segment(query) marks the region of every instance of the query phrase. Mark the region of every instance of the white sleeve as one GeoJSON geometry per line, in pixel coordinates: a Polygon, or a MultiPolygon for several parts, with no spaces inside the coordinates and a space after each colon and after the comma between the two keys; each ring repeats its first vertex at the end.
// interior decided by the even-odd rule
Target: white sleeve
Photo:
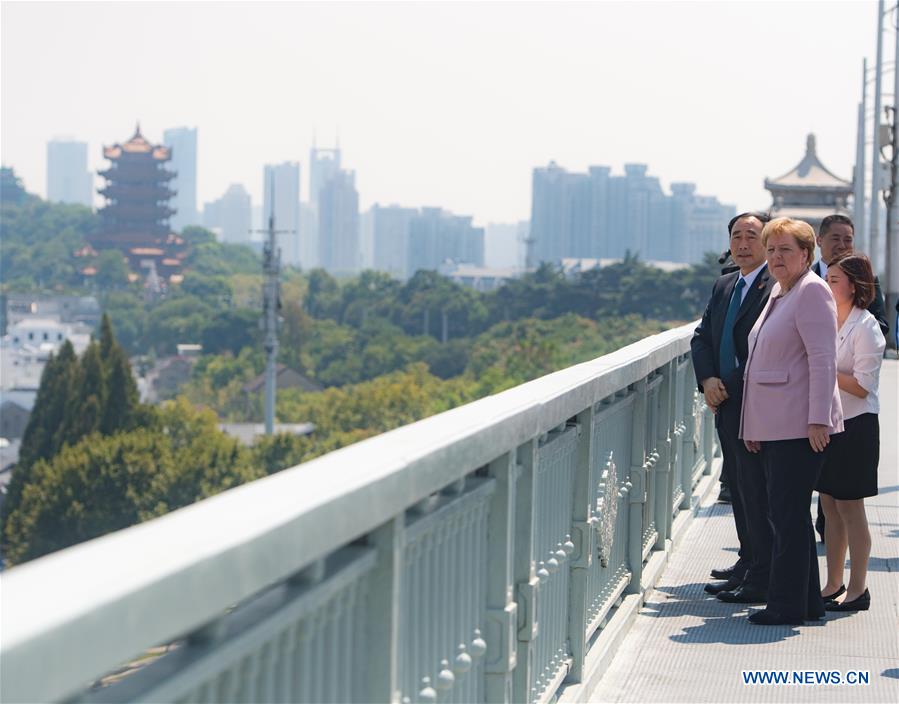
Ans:
{"type": "Polygon", "coordinates": [[[875,319],[869,314],[855,329],[853,338],[853,375],[861,387],[870,392],[878,388],[879,376],[885,345],[885,340],[875,319]]]}

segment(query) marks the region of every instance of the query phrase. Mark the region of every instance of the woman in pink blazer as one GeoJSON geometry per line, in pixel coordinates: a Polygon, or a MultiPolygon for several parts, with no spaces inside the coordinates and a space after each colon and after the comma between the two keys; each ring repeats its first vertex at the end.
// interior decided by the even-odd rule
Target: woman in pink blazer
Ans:
{"type": "Polygon", "coordinates": [[[843,431],[842,412],[836,374],[836,307],[828,285],[809,269],[814,259],[815,239],[813,228],[805,222],[780,217],[768,223],[761,233],[769,270],[776,281],[765,308],[749,335],[749,356],[746,362],[740,435],[750,452],[761,453],[774,537],[767,607],[749,616],[751,622],[763,625],[787,624],[800,625],[804,620],[824,617],[825,610],[820,591],[816,546],[809,508],[811,496],[820,475],[830,435],[843,431]]]}

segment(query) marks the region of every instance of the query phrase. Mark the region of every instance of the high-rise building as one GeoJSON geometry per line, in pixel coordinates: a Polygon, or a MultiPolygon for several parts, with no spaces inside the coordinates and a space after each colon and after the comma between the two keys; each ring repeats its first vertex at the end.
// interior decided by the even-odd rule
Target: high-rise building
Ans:
{"type": "Polygon", "coordinates": [[[695,195],[693,184],[672,184],[672,195],[665,194],[658,179],[647,174],[647,165],[626,163],[624,175],[611,175],[608,166],[591,166],[587,175],[570,173],[552,162],[547,168],[534,168],[529,260],[535,265],[542,261],[557,262],[563,258],[623,258],[628,251],[645,259],[693,263],[701,261],[704,252],[723,249],[711,232],[723,229],[734,212],[733,206],[722,205],[713,197],[695,195]]]}
{"type": "Polygon", "coordinates": [[[420,214],[414,216],[410,222],[407,255],[407,274],[411,277],[417,270],[438,270],[440,266],[448,262],[463,263],[484,266],[484,229],[472,225],[470,216],[457,216],[437,208],[422,208],[420,214]]]}
{"type": "Polygon", "coordinates": [[[251,197],[242,184],[232,184],[220,198],[215,201],[205,204],[203,212],[203,225],[215,232],[221,242],[233,244],[251,244],[252,214],[251,197]]]}
{"type": "Polygon", "coordinates": [[[485,228],[485,267],[499,269],[523,269],[525,264],[525,241],[527,237],[527,221],[513,223],[488,223],[485,228]]]}
{"type": "Polygon", "coordinates": [[[361,254],[359,239],[359,223],[358,194],[355,187],[355,173],[351,171],[339,170],[330,177],[320,188],[318,195],[318,232],[320,265],[331,273],[356,273],[360,268],[361,254]]]}
{"type": "Polygon", "coordinates": [[[93,174],[88,171],[87,160],[87,143],[72,140],[58,139],[49,142],[47,146],[47,199],[52,202],[81,204],[90,208],[93,204],[93,174]]]}
{"type": "Polygon", "coordinates": [[[321,149],[314,147],[310,151],[310,161],[309,166],[310,172],[309,203],[317,207],[319,200],[319,194],[323,186],[335,175],[341,170],[341,150],[337,147],[333,149],[321,149]]]}
{"type": "Polygon", "coordinates": [[[300,226],[300,164],[296,162],[285,162],[277,165],[268,165],[264,167],[263,229],[267,228],[270,215],[275,214],[275,229],[286,231],[277,235],[277,241],[281,250],[281,261],[283,265],[301,266],[300,241],[301,237],[300,226]],[[272,197],[274,197],[274,213],[272,209],[272,197]]]}
{"type": "Polygon", "coordinates": [[[197,128],[177,127],[163,131],[163,143],[170,148],[172,167],[176,174],[172,187],[176,192],[173,202],[175,213],[170,220],[173,229],[180,232],[186,226],[199,224],[197,208],[197,128]]]}
{"type": "Polygon", "coordinates": [[[407,266],[407,256],[410,222],[419,213],[418,209],[401,207],[397,205],[383,206],[376,204],[370,210],[372,217],[373,253],[373,269],[385,272],[396,278],[403,280],[408,277],[407,266]]]}

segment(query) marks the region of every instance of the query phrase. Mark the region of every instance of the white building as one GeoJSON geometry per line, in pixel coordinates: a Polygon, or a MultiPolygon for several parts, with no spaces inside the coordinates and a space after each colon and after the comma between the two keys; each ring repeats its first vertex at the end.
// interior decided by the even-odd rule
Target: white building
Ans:
{"type": "Polygon", "coordinates": [[[81,354],[87,347],[90,342],[91,328],[79,323],[64,323],[54,318],[28,318],[9,325],[7,335],[0,339],[0,390],[23,392],[27,396],[29,392],[36,394],[44,368],[50,355],[57,352],[66,339],[71,342],[77,354],[81,354]]]}

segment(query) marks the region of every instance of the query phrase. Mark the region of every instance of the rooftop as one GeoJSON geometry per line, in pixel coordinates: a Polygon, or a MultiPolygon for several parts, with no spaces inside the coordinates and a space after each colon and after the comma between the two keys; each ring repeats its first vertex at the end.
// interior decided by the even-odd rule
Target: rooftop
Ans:
{"type": "Polygon", "coordinates": [[[816,140],[814,134],[809,134],[807,138],[806,152],[802,160],[791,170],[777,179],[765,179],[765,188],[769,190],[792,189],[800,188],[829,189],[845,191],[847,195],[852,192],[852,183],[840,178],[828,170],[820,161],[816,152],[816,140]]]}

